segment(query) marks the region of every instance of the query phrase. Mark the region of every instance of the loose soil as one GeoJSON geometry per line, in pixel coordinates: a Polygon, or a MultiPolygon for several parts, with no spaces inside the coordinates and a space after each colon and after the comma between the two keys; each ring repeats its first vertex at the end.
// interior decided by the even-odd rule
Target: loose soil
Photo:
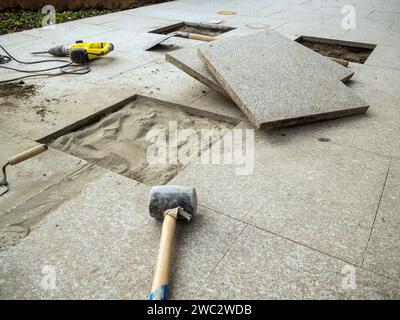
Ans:
{"type": "Polygon", "coordinates": [[[303,45],[325,56],[342,59],[352,62],[359,63],[363,64],[367,59],[371,53],[372,49],[363,48],[347,46],[317,42],[305,40],[298,41],[303,45]]]}
{"type": "Polygon", "coordinates": [[[160,33],[163,34],[169,34],[169,33],[178,31],[204,35],[215,37],[225,32],[230,31],[228,30],[218,30],[210,28],[199,27],[184,25],[183,26],[176,28],[170,29],[160,33]]]}
{"type": "Polygon", "coordinates": [[[21,82],[0,84],[0,97],[13,97],[21,99],[23,99],[31,97],[36,94],[37,94],[37,86],[33,84],[25,84],[22,80],[21,82]]]}

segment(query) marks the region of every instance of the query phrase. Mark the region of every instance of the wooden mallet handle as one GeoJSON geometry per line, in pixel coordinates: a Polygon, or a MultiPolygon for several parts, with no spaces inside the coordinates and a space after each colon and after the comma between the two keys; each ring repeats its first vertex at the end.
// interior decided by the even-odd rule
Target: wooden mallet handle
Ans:
{"type": "Polygon", "coordinates": [[[328,58],[335,62],[345,67],[347,67],[349,63],[347,60],[340,59],[338,58],[330,57],[328,58]]]}
{"type": "Polygon", "coordinates": [[[158,257],[155,271],[150,295],[149,300],[168,300],[169,282],[169,272],[172,249],[176,226],[177,214],[171,213],[167,213],[164,217],[158,257]]]}
{"type": "Polygon", "coordinates": [[[17,164],[21,162],[31,158],[47,150],[48,148],[48,146],[44,144],[42,144],[37,146],[36,146],[29,149],[21,153],[14,156],[8,160],[8,164],[13,165],[17,164]]]}
{"type": "Polygon", "coordinates": [[[189,33],[188,36],[189,39],[198,40],[202,41],[209,42],[216,40],[217,38],[205,35],[189,33]]]}

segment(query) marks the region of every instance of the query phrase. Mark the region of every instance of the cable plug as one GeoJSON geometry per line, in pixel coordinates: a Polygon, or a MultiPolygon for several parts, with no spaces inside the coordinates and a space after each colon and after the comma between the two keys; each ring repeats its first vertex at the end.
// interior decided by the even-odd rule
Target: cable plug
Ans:
{"type": "Polygon", "coordinates": [[[0,54],[0,64],[4,64],[10,62],[11,58],[7,56],[5,56],[0,54]]]}

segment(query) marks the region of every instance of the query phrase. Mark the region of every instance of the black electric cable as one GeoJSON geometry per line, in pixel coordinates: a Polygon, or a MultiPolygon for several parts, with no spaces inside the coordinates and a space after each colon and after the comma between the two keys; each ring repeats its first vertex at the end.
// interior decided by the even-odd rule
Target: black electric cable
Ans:
{"type": "Polygon", "coordinates": [[[33,64],[55,62],[67,62],[66,64],[59,66],[44,69],[36,70],[23,70],[11,67],[7,67],[0,65],[0,69],[1,68],[18,72],[25,73],[30,73],[30,75],[0,81],[0,84],[10,82],[21,80],[27,78],[39,76],[56,76],[66,74],[71,74],[80,75],[85,74],[91,71],[90,67],[87,64],[83,65],[76,64],[72,62],[69,62],[65,60],[57,59],[49,59],[33,61],[21,61],[12,56],[1,44],[0,47],[8,56],[2,56],[4,61],[8,62],[12,60],[22,64],[33,64]],[[64,70],[70,67],[76,67],[78,66],[81,68],[70,71],[64,70]],[[52,70],[59,70],[59,73],[43,73],[52,70]]]}
{"type": "MultiPolygon", "coordinates": [[[[84,66],[82,65],[78,65],[71,63],[69,63],[62,66],[59,66],[45,69],[35,70],[23,70],[10,67],[0,66],[0,67],[5,69],[23,73],[36,73],[48,71],[54,70],[58,70],[58,69],[62,70],[68,67],[80,66],[84,66]]],[[[65,72],[63,73],[67,73],[69,72],[65,72]]],[[[87,69],[86,67],[85,69],[87,69]]]]}
{"type": "Polygon", "coordinates": [[[58,66],[44,69],[36,70],[24,70],[10,67],[0,66],[1,68],[18,72],[25,73],[36,73],[48,71],[54,70],[69,66],[72,64],[70,63],[67,64],[62,66],[58,66]]]}
{"type": "Polygon", "coordinates": [[[10,62],[11,60],[11,58],[7,56],[5,56],[1,54],[0,55],[0,64],[4,64],[10,62]]]}
{"type": "Polygon", "coordinates": [[[85,74],[91,71],[91,70],[88,65],[83,65],[82,68],[71,71],[65,71],[64,69],[60,69],[60,73],[36,73],[29,75],[19,77],[11,79],[0,81],[0,84],[22,80],[27,78],[45,76],[51,77],[58,76],[66,74],[70,74],[81,75],[85,74]]]}
{"type": "Polygon", "coordinates": [[[12,60],[13,60],[19,63],[24,64],[33,64],[49,62],[67,62],[69,61],[58,59],[48,59],[32,61],[21,61],[12,56],[1,44],[0,47],[12,60]]]}

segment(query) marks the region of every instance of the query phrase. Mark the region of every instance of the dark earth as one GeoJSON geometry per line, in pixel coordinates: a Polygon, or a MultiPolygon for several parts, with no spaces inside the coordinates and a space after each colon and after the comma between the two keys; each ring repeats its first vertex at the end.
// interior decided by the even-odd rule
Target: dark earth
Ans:
{"type": "Polygon", "coordinates": [[[0,84],[0,96],[3,97],[10,97],[12,96],[18,98],[28,98],[36,94],[37,93],[37,89],[36,85],[30,84],[26,84],[22,81],[15,83],[10,83],[0,84]]]}
{"type": "Polygon", "coordinates": [[[305,40],[298,41],[303,45],[325,56],[346,60],[352,62],[359,63],[363,64],[367,59],[371,53],[372,49],[341,45],[324,43],[305,40]]]}

